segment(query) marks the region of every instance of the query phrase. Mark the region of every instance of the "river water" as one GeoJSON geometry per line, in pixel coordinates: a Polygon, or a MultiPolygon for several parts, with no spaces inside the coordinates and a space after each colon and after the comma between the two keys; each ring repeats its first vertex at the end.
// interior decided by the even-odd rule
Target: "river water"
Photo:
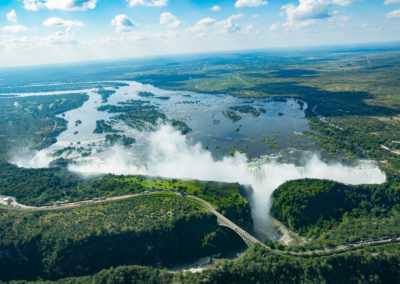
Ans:
{"type": "MultiPolygon", "coordinates": [[[[305,177],[330,179],[350,184],[370,183],[381,183],[385,181],[385,176],[373,161],[349,161],[344,164],[337,161],[302,134],[302,130],[309,130],[305,114],[307,104],[296,99],[244,99],[222,94],[205,94],[162,90],[152,86],[129,81],[127,86],[105,88],[116,92],[109,97],[108,102],[103,102],[96,89],[85,90],[90,98],[81,107],[59,115],[68,121],[68,128],[57,137],[57,142],[49,147],[28,156],[15,156],[10,161],[21,167],[34,168],[49,167],[53,161],[62,158],[70,161],[69,170],[87,175],[103,173],[126,174],[139,174],[164,177],[235,182],[252,185],[253,191],[249,196],[256,236],[277,239],[277,235],[272,227],[269,215],[272,191],[285,181],[305,177]],[[121,106],[133,100],[141,100],[154,107],[170,120],[178,120],[185,123],[191,130],[185,135],[175,129],[167,122],[159,120],[155,125],[148,124],[143,128],[130,127],[114,113],[98,110],[102,105],[121,106]],[[115,133],[137,140],[129,147],[117,143],[112,145],[105,140],[107,133],[93,133],[98,120],[103,120],[114,129],[115,133]],[[140,92],[152,93],[146,97],[140,96],[140,92]]],[[[47,95],[51,93],[36,93],[33,95],[47,95]]]]}

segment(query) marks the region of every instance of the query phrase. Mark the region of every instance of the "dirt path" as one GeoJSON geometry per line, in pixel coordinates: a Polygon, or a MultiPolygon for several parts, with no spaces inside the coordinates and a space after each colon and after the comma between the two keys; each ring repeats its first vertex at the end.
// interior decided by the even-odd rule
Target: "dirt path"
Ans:
{"type": "Polygon", "coordinates": [[[58,120],[54,119],[54,126],[52,130],[52,132],[56,132],[55,131],[57,127],[57,121],[58,120]]]}
{"type": "Polygon", "coordinates": [[[400,155],[400,152],[398,151],[393,150],[388,147],[384,145],[381,145],[381,149],[382,148],[390,152],[391,153],[398,155],[400,155]]]}

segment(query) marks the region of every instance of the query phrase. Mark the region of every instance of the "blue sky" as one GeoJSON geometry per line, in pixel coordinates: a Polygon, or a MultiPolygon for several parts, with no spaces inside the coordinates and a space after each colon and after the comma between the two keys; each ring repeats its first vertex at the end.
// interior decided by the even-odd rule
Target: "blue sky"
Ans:
{"type": "Polygon", "coordinates": [[[288,47],[394,41],[400,40],[400,0],[227,0],[105,0],[0,0],[0,67],[105,59],[138,57],[143,56],[261,48],[288,47]]]}

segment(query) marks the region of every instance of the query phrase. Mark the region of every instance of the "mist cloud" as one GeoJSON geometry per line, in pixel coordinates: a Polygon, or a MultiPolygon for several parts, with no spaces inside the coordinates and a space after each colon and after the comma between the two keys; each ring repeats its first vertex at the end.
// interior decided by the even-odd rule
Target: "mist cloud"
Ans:
{"type": "Polygon", "coordinates": [[[92,158],[86,162],[70,165],[69,170],[87,175],[102,173],[125,174],[137,174],[172,178],[210,180],[224,182],[237,182],[252,185],[254,192],[250,199],[252,213],[256,231],[265,232],[271,229],[268,215],[271,205],[271,194],[278,186],[289,180],[308,178],[328,179],[349,184],[379,184],[385,181],[385,176],[373,162],[361,161],[355,166],[344,165],[340,163],[325,163],[316,154],[304,156],[304,161],[301,166],[288,163],[280,163],[275,159],[267,157],[250,162],[244,154],[237,154],[233,157],[229,156],[225,157],[221,160],[215,160],[209,151],[203,149],[201,144],[191,145],[187,137],[181,134],[168,125],[163,125],[156,131],[148,134],[148,146],[144,158],[139,158],[133,153],[128,153],[121,147],[116,146],[92,158]]]}
{"type": "MultiPolygon", "coordinates": [[[[227,156],[220,160],[214,159],[210,152],[204,149],[200,143],[192,145],[188,138],[169,125],[161,125],[155,132],[143,133],[144,145],[140,150],[128,149],[118,145],[108,148],[103,151],[77,161],[69,166],[69,170],[87,176],[108,173],[122,175],[136,174],[172,178],[207,180],[225,182],[237,182],[244,185],[252,185],[253,191],[249,199],[252,210],[252,214],[256,232],[260,236],[274,237],[274,233],[269,216],[271,205],[271,195],[277,187],[287,181],[296,179],[309,178],[328,179],[348,184],[379,184],[385,182],[385,176],[379,169],[375,163],[370,161],[360,161],[355,165],[346,165],[339,163],[327,163],[321,160],[317,154],[305,154],[300,165],[278,162],[276,158],[264,157],[255,160],[249,161],[246,155],[238,153],[233,157],[227,156]]],[[[47,168],[55,158],[49,149],[45,149],[30,155],[25,151],[20,155],[15,156],[9,161],[20,167],[31,168],[47,168]]]]}

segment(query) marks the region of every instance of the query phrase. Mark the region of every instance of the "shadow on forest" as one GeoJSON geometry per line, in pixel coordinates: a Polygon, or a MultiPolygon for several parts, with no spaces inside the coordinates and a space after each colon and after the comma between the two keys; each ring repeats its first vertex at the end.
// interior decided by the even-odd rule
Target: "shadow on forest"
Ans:
{"type": "Polygon", "coordinates": [[[164,75],[151,74],[147,75],[144,75],[136,76],[132,79],[134,80],[144,84],[152,84],[157,86],[161,85],[166,86],[181,86],[183,81],[201,78],[199,79],[207,78],[211,78],[207,75],[203,74],[180,74],[164,75]]]}
{"type": "Polygon", "coordinates": [[[310,117],[318,115],[329,116],[358,115],[372,115],[377,116],[382,115],[389,116],[399,114],[399,110],[392,109],[385,107],[366,104],[364,100],[374,98],[374,96],[366,92],[352,92],[344,91],[334,92],[312,87],[299,85],[294,82],[287,82],[283,83],[275,83],[261,84],[251,89],[272,95],[289,96],[294,95],[300,97],[310,105],[305,114],[310,117]]]}
{"type": "Polygon", "coordinates": [[[297,69],[282,69],[277,71],[271,72],[271,74],[278,78],[301,78],[299,77],[315,78],[317,73],[317,72],[313,70],[297,69]]]}

